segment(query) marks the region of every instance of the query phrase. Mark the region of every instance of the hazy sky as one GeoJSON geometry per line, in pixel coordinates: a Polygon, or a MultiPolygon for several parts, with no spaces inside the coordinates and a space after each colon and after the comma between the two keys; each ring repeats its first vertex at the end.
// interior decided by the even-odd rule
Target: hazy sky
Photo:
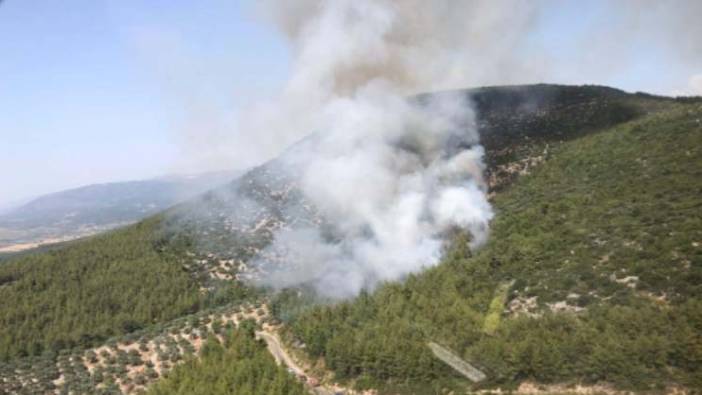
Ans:
{"type": "MultiPolygon", "coordinates": [[[[260,18],[251,1],[200,0],[196,1],[68,0],[4,0],[0,5],[0,206],[43,193],[91,183],[145,178],[166,174],[230,168],[242,165],[231,146],[226,143],[239,110],[280,90],[289,73],[290,55],[286,40],[260,18]]],[[[637,40],[635,32],[622,39],[593,34],[593,26],[617,23],[609,1],[563,1],[540,12],[528,37],[529,47],[537,47],[549,54],[550,72],[543,82],[607,84],[631,91],[641,90],[665,94],[702,92],[702,65],[670,55],[667,38],[637,40]],[[593,40],[586,48],[616,46],[628,49],[628,58],[623,68],[616,58],[606,57],[583,64],[583,43],[593,40]]],[[[533,76],[525,75],[522,80],[513,76],[507,82],[535,82],[533,76]]]]}

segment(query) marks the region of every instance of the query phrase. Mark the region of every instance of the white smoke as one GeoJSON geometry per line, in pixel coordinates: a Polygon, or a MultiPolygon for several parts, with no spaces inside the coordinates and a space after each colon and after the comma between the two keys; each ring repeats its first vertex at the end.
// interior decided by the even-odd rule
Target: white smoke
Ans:
{"type": "MultiPolygon", "coordinates": [[[[227,30],[223,26],[213,30],[211,40],[204,44],[198,34],[191,37],[180,23],[144,25],[130,20],[130,39],[143,69],[150,70],[177,118],[168,121],[178,127],[176,145],[182,150],[174,169],[181,174],[230,168],[249,168],[274,158],[317,126],[316,111],[325,105],[331,93],[352,94],[355,89],[373,79],[384,79],[406,93],[484,86],[536,83],[598,84],[662,94],[700,94],[690,77],[702,73],[702,0],[625,0],[606,2],[573,2],[554,0],[360,0],[352,4],[347,0],[260,0],[245,3],[264,14],[288,39],[293,57],[289,80],[281,95],[271,99],[267,92],[278,89],[278,67],[261,69],[253,84],[234,83],[233,71],[223,72],[233,60],[209,57],[194,48],[211,48],[224,43],[214,32],[227,30]]],[[[195,7],[213,15],[224,14],[228,8],[206,3],[195,7]]],[[[135,11],[121,2],[110,2],[110,8],[124,8],[119,14],[130,15],[135,11]]],[[[217,17],[209,21],[214,26],[230,19],[217,17]]],[[[234,48],[235,58],[245,48],[234,48]]],[[[287,65],[287,55],[278,62],[287,65]]]]}
{"type": "Polygon", "coordinates": [[[694,95],[702,95],[702,74],[698,74],[691,77],[689,82],[690,90],[694,95]]]}
{"type": "Polygon", "coordinates": [[[687,86],[682,89],[675,89],[668,93],[672,96],[702,96],[702,74],[695,74],[689,78],[687,86]]]}
{"type": "Polygon", "coordinates": [[[266,101],[255,103],[241,114],[236,132],[238,143],[233,149],[243,146],[248,148],[237,153],[237,157],[247,157],[251,151],[258,158],[271,158],[313,130],[319,130],[321,109],[336,97],[351,97],[363,86],[381,80],[398,95],[469,87],[487,84],[502,84],[524,80],[513,76],[533,76],[535,72],[544,68],[543,62],[531,63],[510,55],[524,43],[523,32],[528,30],[539,11],[535,3],[499,0],[435,0],[431,1],[415,0],[392,1],[388,0],[331,1],[315,0],[261,0],[263,13],[289,41],[293,56],[290,77],[280,96],[266,101]]]}
{"type": "MultiPolygon", "coordinates": [[[[557,0],[514,1],[510,0],[262,0],[268,18],[288,38],[293,54],[290,78],[279,97],[244,108],[230,131],[229,117],[203,111],[195,116],[188,144],[208,158],[218,157],[213,152],[227,152],[226,161],[246,168],[279,155],[282,150],[314,131],[316,137],[284,156],[282,167],[291,169],[303,193],[327,219],[333,232],[312,227],[280,230],[263,257],[279,252],[285,255],[288,264],[265,280],[277,288],[305,284],[328,296],[345,297],[383,281],[402,278],[406,274],[437,263],[443,232],[457,226],[472,233],[474,247],[485,241],[492,212],[486,200],[481,149],[467,97],[446,94],[424,101],[406,98],[414,93],[485,85],[542,82],[581,83],[607,83],[617,76],[627,75],[652,53],[679,63],[696,65],[685,76],[698,73],[700,54],[700,3],[696,0],[631,0],[585,6],[580,28],[558,38],[557,50],[545,39],[554,35],[554,26],[544,29],[544,21],[567,22],[573,7],[557,0]],[[227,139],[201,135],[202,123],[227,139]]],[[[684,88],[684,95],[700,89],[697,76],[684,88]]],[[[170,64],[171,59],[158,56],[170,64]]]]}
{"type": "Polygon", "coordinates": [[[321,295],[334,298],[349,297],[380,282],[400,279],[407,274],[438,263],[444,236],[451,229],[459,227],[471,233],[473,248],[485,242],[492,213],[483,179],[483,152],[468,98],[459,94],[446,93],[421,100],[408,97],[408,93],[441,85],[464,59],[454,56],[460,42],[451,1],[426,2],[418,1],[396,2],[381,0],[352,1],[342,0],[330,2],[311,1],[295,2],[294,9],[287,9],[284,2],[275,2],[284,12],[278,15],[281,28],[289,34],[295,50],[294,72],[285,93],[278,104],[277,116],[287,124],[284,128],[306,128],[320,132],[283,158],[294,169],[302,191],[334,230],[331,236],[320,228],[286,229],[277,233],[271,246],[262,255],[283,255],[286,262],[262,281],[277,288],[301,285],[311,286],[321,295]]]}

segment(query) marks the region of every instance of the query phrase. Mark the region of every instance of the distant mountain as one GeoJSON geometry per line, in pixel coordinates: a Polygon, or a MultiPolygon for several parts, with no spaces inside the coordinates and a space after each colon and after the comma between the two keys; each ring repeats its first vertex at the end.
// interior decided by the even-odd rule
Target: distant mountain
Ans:
{"type": "Polygon", "coordinates": [[[0,249],[13,250],[20,250],[39,244],[66,240],[95,233],[139,220],[234,179],[239,173],[232,171],[226,172],[214,172],[185,176],[168,176],[148,180],[95,184],[41,196],[20,206],[0,211],[0,249]]]}
{"type": "Polygon", "coordinates": [[[18,208],[31,201],[35,198],[33,197],[27,197],[27,198],[8,201],[3,201],[0,205],[0,216],[8,213],[13,210],[18,208]]]}

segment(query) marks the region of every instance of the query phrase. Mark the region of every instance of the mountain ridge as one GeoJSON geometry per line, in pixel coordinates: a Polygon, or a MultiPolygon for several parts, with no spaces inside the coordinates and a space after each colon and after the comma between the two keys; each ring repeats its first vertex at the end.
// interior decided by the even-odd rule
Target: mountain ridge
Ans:
{"type": "Polygon", "coordinates": [[[93,184],[43,195],[7,210],[0,214],[0,248],[10,251],[19,250],[36,245],[69,240],[98,233],[113,228],[128,224],[165,209],[175,204],[235,178],[240,172],[223,172],[204,173],[190,176],[167,176],[146,180],[142,180],[93,184]]]}

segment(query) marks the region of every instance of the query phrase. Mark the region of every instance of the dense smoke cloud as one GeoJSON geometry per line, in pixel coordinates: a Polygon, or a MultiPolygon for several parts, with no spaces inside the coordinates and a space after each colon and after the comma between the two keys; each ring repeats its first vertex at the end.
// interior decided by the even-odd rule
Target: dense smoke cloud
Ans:
{"type": "Polygon", "coordinates": [[[518,62],[508,59],[509,64],[500,65],[498,54],[510,52],[520,44],[522,38],[508,33],[528,31],[539,9],[523,2],[453,1],[447,0],[431,1],[413,0],[399,1],[381,0],[350,2],[345,0],[337,1],[303,0],[295,2],[269,1],[271,17],[290,40],[295,52],[295,69],[288,89],[295,93],[308,92],[311,84],[318,84],[324,92],[348,93],[374,79],[383,79],[408,91],[460,86],[477,79],[476,73],[482,73],[478,58],[491,59],[492,64],[502,68],[516,67],[518,62]],[[509,32],[501,37],[491,32],[504,31],[509,32]]]}
{"type": "Polygon", "coordinates": [[[237,130],[243,145],[252,147],[259,157],[274,157],[281,148],[293,144],[312,130],[319,130],[321,110],[334,98],[353,96],[358,89],[376,81],[383,81],[396,95],[460,88],[482,84],[512,82],[504,77],[510,71],[528,76],[524,69],[538,70],[542,64],[526,63],[514,56],[503,56],[517,50],[524,42],[520,32],[529,31],[539,9],[526,2],[440,0],[431,2],[418,0],[396,1],[383,0],[339,1],[304,0],[292,2],[275,0],[265,0],[264,12],[266,16],[288,40],[292,53],[290,78],[279,96],[268,101],[258,102],[242,114],[237,130]],[[506,27],[515,34],[494,34],[506,27]]]}
{"type": "Polygon", "coordinates": [[[295,53],[293,74],[279,107],[288,128],[301,127],[320,132],[284,156],[307,199],[317,208],[331,230],[315,227],[283,229],[276,234],[273,243],[263,255],[283,256],[285,263],[264,278],[262,282],[275,287],[310,285],[321,295],[336,298],[349,297],[382,281],[399,279],[409,273],[437,263],[445,234],[455,228],[466,229],[472,236],[472,245],[476,247],[485,241],[492,213],[483,179],[483,153],[468,98],[459,94],[438,95],[421,102],[408,96],[412,92],[439,86],[454,77],[453,72],[467,73],[463,59],[455,56],[464,42],[459,37],[470,32],[470,25],[458,22],[449,1],[430,2],[344,1],[295,3],[295,9],[274,8],[282,12],[276,19],[291,40],[295,53]]]}
{"type": "Polygon", "coordinates": [[[463,97],[446,94],[423,104],[410,102],[380,81],[359,89],[355,96],[332,99],[324,110],[327,121],[325,132],[285,157],[291,168],[299,169],[300,186],[308,200],[314,204],[331,228],[331,234],[321,227],[296,228],[281,230],[265,255],[284,256],[284,265],[263,279],[264,283],[278,287],[308,285],[324,296],[340,298],[354,295],[364,288],[371,288],[380,281],[401,279],[406,274],[437,263],[446,232],[458,227],[469,231],[473,237],[472,246],[477,246],[485,241],[492,213],[482,178],[482,148],[478,144],[478,138],[469,105],[463,97]]]}

